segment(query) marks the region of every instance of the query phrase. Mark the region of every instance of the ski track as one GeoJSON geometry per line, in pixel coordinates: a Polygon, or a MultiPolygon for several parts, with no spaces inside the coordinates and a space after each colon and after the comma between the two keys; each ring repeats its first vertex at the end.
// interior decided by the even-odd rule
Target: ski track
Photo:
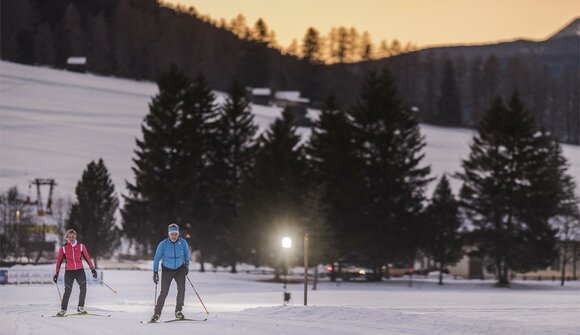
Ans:
{"type": "MultiPolygon", "coordinates": [[[[57,334],[80,333],[89,335],[106,334],[145,334],[166,335],[178,332],[206,335],[214,334],[289,335],[301,334],[318,335],[326,334],[349,335],[403,334],[407,335],[430,334],[486,334],[533,335],[548,334],[577,335],[580,323],[577,317],[580,307],[580,283],[569,283],[570,287],[560,288],[557,283],[513,283],[514,289],[493,289],[493,282],[451,281],[441,288],[433,281],[422,280],[407,288],[407,280],[393,280],[382,283],[345,283],[338,285],[325,281],[319,282],[319,290],[309,292],[310,306],[301,306],[302,284],[288,285],[295,300],[290,306],[281,306],[281,285],[255,282],[269,276],[259,275],[192,272],[191,276],[211,313],[206,322],[140,324],[151,317],[153,305],[153,289],[149,271],[105,270],[108,283],[120,292],[116,296],[101,285],[89,285],[87,295],[87,308],[90,312],[113,315],[108,318],[85,316],[66,318],[41,318],[42,314],[54,314],[59,310],[58,295],[53,285],[20,285],[0,286],[0,334],[12,335],[52,333],[57,334]]],[[[185,316],[189,318],[204,318],[203,310],[192,290],[186,288],[185,316]]],[[[161,318],[165,322],[173,317],[176,290],[174,285],[170,290],[161,318]]],[[[78,298],[78,289],[75,284],[69,303],[69,312],[74,312],[78,298]]]]}

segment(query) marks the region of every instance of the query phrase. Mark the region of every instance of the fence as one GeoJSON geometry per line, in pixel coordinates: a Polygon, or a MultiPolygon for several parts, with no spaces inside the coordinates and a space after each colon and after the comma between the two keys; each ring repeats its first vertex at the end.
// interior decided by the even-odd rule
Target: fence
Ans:
{"type": "MultiPolygon", "coordinates": [[[[23,284],[53,284],[54,269],[32,269],[24,268],[20,269],[4,268],[0,268],[0,285],[12,284],[16,285],[23,284]]],[[[99,280],[92,277],[91,270],[85,269],[85,273],[87,278],[87,284],[100,284],[99,280]]],[[[58,284],[64,284],[64,270],[59,273],[58,284]]],[[[102,281],[103,275],[102,270],[97,270],[97,275],[102,281]]]]}

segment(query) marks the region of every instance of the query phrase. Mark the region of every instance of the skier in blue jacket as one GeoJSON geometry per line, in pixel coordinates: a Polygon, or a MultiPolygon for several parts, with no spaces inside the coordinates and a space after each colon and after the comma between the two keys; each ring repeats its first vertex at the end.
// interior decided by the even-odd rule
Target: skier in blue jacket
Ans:
{"type": "Polygon", "coordinates": [[[175,313],[176,319],[184,319],[182,308],[184,304],[185,292],[185,283],[186,277],[189,271],[189,250],[188,245],[185,239],[179,237],[179,226],[174,223],[168,226],[168,237],[159,243],[155,255],[153,265],[153,280],[156,285],[159,281],[159,261],[162,260],[162,268],[161,291],[156,303],[155,310],[150,322],[158,322],[173,278],[177,284],[177,299],[175,313]]]}

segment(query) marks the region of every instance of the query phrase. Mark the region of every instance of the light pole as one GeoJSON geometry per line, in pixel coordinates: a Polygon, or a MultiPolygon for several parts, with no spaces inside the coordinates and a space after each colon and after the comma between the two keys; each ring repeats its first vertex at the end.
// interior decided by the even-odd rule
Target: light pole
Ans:
{"type": "Polygon", "coordinates": [[[20,210],[17,209],[15,215],[16,219],[15,224],[16,222],[16,248],[15,252],[18,262],[19,260],[19,256],[20,256],[19,252],[20,248],[20,242],[19,244],[20,238],[19,228],[20,224],[20,214],[21,216],[20,210]]]}
{"type": "Polygon", "coordinates": [[[290,250],[292,246],[292,241],[290,237],[283,237],[282,240],[282,248],[284,249],[285,257],[285,266],[286,270],[284,284],[283,288],[284,292],[283,291],[284,307],[290,300],[291,296],[290,292],[286,291],[287,286],[287,282],[289,267],[289,260],[288,262],[289,254],[290,250]]]}
{"type": "Polygon", "coordinates": [[[304,306],[308,305],[307,304],[307,299],[308,279],[308,258],[309,240],[308,233],[305,233],[304,238],[304,306]]]}

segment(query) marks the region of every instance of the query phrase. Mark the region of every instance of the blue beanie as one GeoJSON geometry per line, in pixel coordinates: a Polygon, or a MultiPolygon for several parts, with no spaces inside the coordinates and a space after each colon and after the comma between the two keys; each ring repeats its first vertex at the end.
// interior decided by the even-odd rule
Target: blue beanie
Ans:
{"type": "Polygon", "coordinates": [[[179,227],[177,226],[172,226],[168,229],[168,233],[179,233],[179,227]]]}

